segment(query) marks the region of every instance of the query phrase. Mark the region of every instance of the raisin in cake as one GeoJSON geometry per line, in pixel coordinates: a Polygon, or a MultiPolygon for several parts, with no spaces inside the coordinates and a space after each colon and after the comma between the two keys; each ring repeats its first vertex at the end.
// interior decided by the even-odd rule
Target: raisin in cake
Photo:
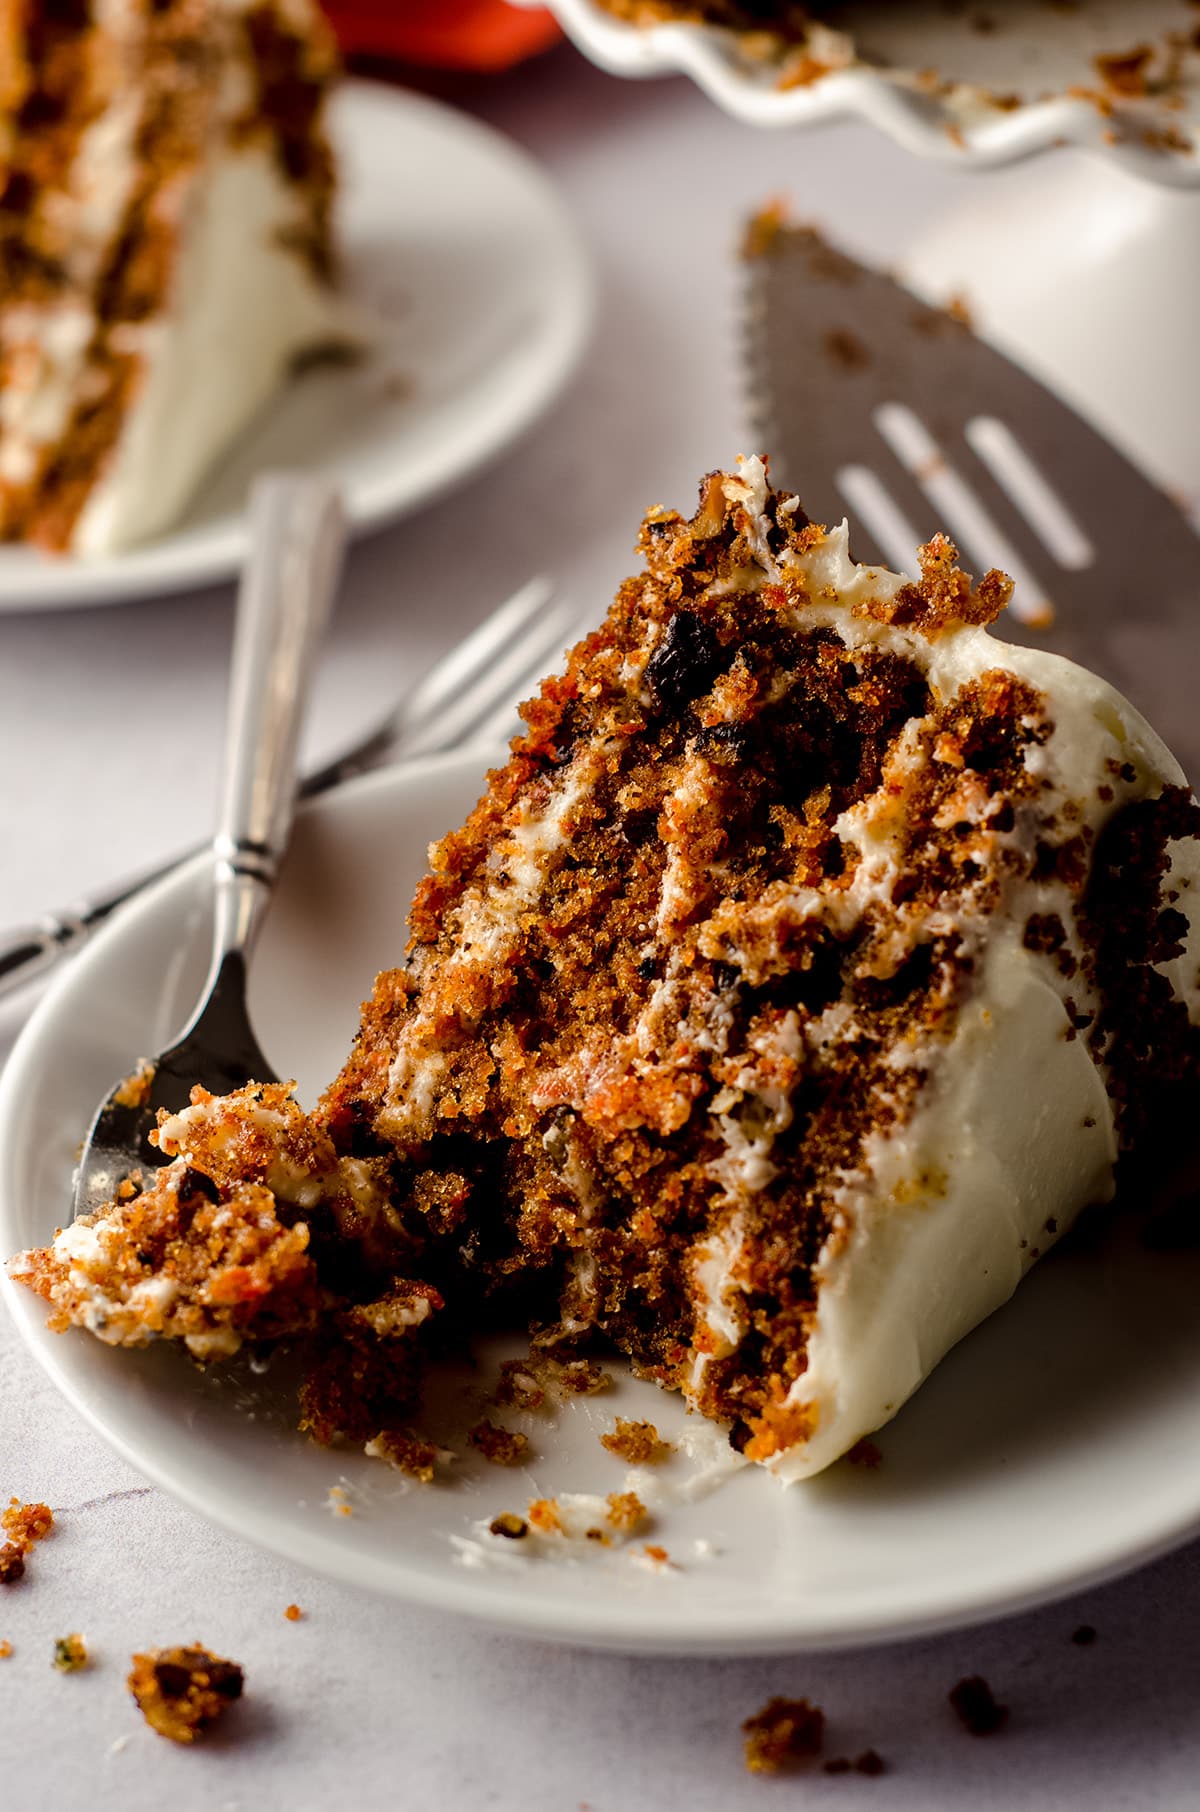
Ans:
{"type": "Polygon", "coordinates": [[[0,536],[88,554],[104,553],[159,532],[179,513],[216,456],[278,387],[294,357],[330,339],[334,322],[330,223],[334,170],[322,118],[337,59],[329,28],[308,0],[5,0],[0,5],[0,536]]]}
{"type": "MultiPolygon", "coordinates": [[[[845,530],[811,525],[753,458],[705,481],[694,517],[655,509],[641,531],[645,572],[623,584],[607,617],[525,709],[527,727],[465,825],[436,844],[413,906],[407,964],[379,977],[347,1065],[325,1096],[288,1169],[253,1168],[287,1227],[313,1223],[315,1267],[347,1337],[347,1314],[390,1300],[410,1318],[387,1328],[419,1345],[430,1317],[482,1301],[557,1340],[601,1338],[730,1432],[747,1454],[790,1480],[815,1473],[892,1415],[955,1342],[998,1305],[1086,1206],[1110,1196],[1117,1156],[1195,1090],[1200,1071],[1200,812],[1173,757],[1141,717],[1103,681],[1057,656],[1009,646],[987,631],[1010,589],[995,572],[974,588],[942,537],[922,548],[916,582],[850,561],[845,530]]],[[[85,1320],[90,1279],[71,1228],[25,1272],[67,1320],[85,1320]]],[[[214,1168],[179,1116],[167,1133],[178,1164],[214,1168]]],[[[354,1419],[347,1380],[325,1429],[354,1419]]],[[[388,1407],[374,1384],[364,1428],[388,1407]]],[[[247,1168],[235,1160],[220,1177],[227,1192],[247,1168]]],[[[227,1110],[201,1102],[196,1126],[227,1110]]]]}

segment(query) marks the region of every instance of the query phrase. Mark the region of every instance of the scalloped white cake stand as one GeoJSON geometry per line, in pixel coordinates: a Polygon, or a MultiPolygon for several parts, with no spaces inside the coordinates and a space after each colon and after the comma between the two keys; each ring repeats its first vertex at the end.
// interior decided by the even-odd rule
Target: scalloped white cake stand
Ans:
{"type": "Polygon", "coordinates": [[[1002,174],[931,225],[906,258],[902,274],[913,288],[934,302],[963,295],[980,332],[1050,385],[1182,500],[1200,511],[1200,422],[1196,408],[1200,291],[1200,17],[1190,0],[1093,0],[1062,10],[1039,0],[993,0],[949,12],[935,0],[843,5],[836,16],[865,51],[888,67],[856,64],[801,86],[780,88],[777,69],[745,54],[735,34],[705,25],[669,22],[640,27],[620,21],[592,0],[548,0],[565,31],[596,64],[624,77],[687,73],[721,108],[756,127],[795,128],[853,116],[867,121],[914,154],[981,168],[1014,162],[1063,145],[1076,151],[1002,174]],[[1149,94],[1113,99],[1093,60],[1149,46],[1149,94]]]}

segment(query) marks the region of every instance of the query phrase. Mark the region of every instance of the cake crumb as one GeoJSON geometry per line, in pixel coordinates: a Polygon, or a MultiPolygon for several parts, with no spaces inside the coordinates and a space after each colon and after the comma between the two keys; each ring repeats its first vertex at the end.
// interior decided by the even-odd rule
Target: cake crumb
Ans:
{"type": "Polygon", "coordinates": [[[528,1505],[527,1518],[530,1526],[542,1533],[564,1533],[558,1502],[552,1499],[536,1499],[528,1505]]]}
{"type": "Polygon", "coordinates": [[[613,1383],[612,1375],[604,1370],[598,1363],[583,1358],[559,1363],[556,1368],[556,1381],[563,1392],[569,1395],[594,1395],[610,1388],[613,1383]]]}
{"type": "Polygon", "coordinates": [[[485,1419],[477,1424],[469,1431],[468,1440],[491,1464],[510,1466],[522,1463],[529,1457],[530,1445],[528,1437],[523,1433],[504,1429],[485,1419]]]}
{"type": "Polygon", "coordinates": [[[296,1622],[300,1620],[304,1617],[304,1613],[299,1605],[295,1603],[291,1603],[285,1607],[284,1616],[289,1622],[296,1622]]]}
{"type": "Polygon", "coordinates": [[[345,1488],[340,1485],[335,1485],[329,1488],[326,1499],[326,1506],[333,1514],[348,1518],[354,1514],[353,1507],[348,1500],[345,1488]]]}
{"type": "Polygon", "coordinates": [[[515,1407],[531,1410],[541,1407],[545,1400],[545,1392],[527,1361],[510,1360],[501,1363],[499,1380],[493,1398],[497,1405],[515,1407]]]}
{"type": "Polygon", "coordinates": [[[1106,87],[1112,92],[1127,98],[1138,98],[1147,94],[1147,67],[1153,57],[1153,47],[1143,43],[1124,53],[1097,54],[1092,61],[1106,87]]]}
{"type": "Polygon", "coordinates": [[[881,1450],[873,1441],[864,1438],[855,1443],[846,1453],[845,1458],[849,1464],[872,1470],[878,1469],[882,1462],[883,1456],[881,1450]]]}
{"type": "Polygon", "coordinates": [[[6,1542],[0,1549],[0,1585],[8,1586],[17,1583],[25,1574],[25,1560],[22,1552],[14,1543],[6,1542]]]}
{"type": "Polygon", "coordinates": [[[672,1565],[668,1549],[658,1544],[646,1544],[642,1551],[645,1558],[658,1566],[668,1566],[672,1565]]]}
{"type": "Polygon", "coordinates": [[[823,1771],[830,1775],[839,1775],[851,1772],[856,1772],[865,1776],[877,1776],[887,1772],[887,1763],[874,1749],[868,1748],[855,1758],[843,1756],[828,1759],[823,1765],[823,1771]]]}
{"type": "Polygon", "coordinates": [[[0,1524],[12,1543],[23,1553],[45,1537],[53,1527],[53,1514],[47,1505],[40,1503],[23,1503],[14,1495],[10,1500],[8,1508],[0,1515],[0,1524]]]}
{"type": "Polygon", "coordinates": [[[752,1772],[778,1773],[790,1765],[806,1762],[820,1753],[824,1734],[824,1713],[805,1699],[774,1697],[755,1714],[743,1722],[746,1767],[752,1772]]]}
{"type": "Polygon", "coordinates": [[[617,1417],[613,1432],[599,1436],[601,1445],[612,1454],[632,1465],[655,1464],[666,1458],[672,1450],[671,1443],[662,1439],[655,1425],[648,1421],[636,1421],[617,1417]]]}
{"type": "Polygon", "coordinates": [[[13,1648],[11,1642],[6,1639],[0,1639],[0,1659],[5,1659],[10,1658],[13,1652],[13,1648]]]}
{"type": "Polygon", "coordinates": [[[244,1672],[237,1664],[216,1656],[197,1645],[134,1654],[127,1684],[146,1720],[159,1735],[179,1743],[192,1743],[199,1732],[212,1725],[243,1692],[244,1672]]]}
{"type": "MultiPolygon", "coordinates": [[[[439,1451],[434,1443],[419,1435],[399,1430],[384,1430],[366,1443],[364,1451],[368,1457],[381,1459],[395,1469],[423,1483],[431,1483],[434,1477],[439,1451]]],[[[340,1514],[347,1514],[351,1511],[348,1505],[340,1514]]]]}
{"type": "Polygon", "coordinates": [[[962,1678],[948,1694],[949,1702],[966,1730],[973,1736],[982,1737],[994,1734],[1007,1723],[1010,1708],[997,1702],[987,1681],[979,1675],[962,1678]]]}
{"type": "Polygon", "coordinates": [[[614,1528],[625,1534],[631,1534],[642,1525],[647,1515],[646,1507],[635,1492],[607,1494],[607,1519],[614,1528]]]}
{"type": "Polygon", "coordinates": [[[945,303],[945,312],[953,321],[970,331],[974,331],[974,317],[968,298],[961,292],[950,294],[945,303]]]}
{"type": "Polygon", "coordinates": [[[1094,1644],[1097,1638],[1097,1632],[1094,1626],[1087,1624],[1082,1624],[1072,1632],[1070,1640],[1074,1645],[1082,1647],[1094,1644]]]}
{"type": "Polygon", "coordinates": [[[78,1632],[55,1640],[52,1666],[58,1671],[64,1673],[72,1673],[82,1671],[89,1666],[90,1658],[83,1638],[78,1632]]]}
{"type": "Polygon", "coordinates": [[[489,1531],[492,1535],[511,1540],[524,1539],[528,1534],[529,1525],[524,1519],[509,1511],[496,1516],[489,1525],[489,1531]]]}
{"type": "Polygon", "coordinates": [[[156,1064],[143,1060],[134,1071],[124,1078],[114,1091],[112,1099],[116,1105],[131,1109],[141,1108],[148,1099],[156,1075],[156,1064]]]}

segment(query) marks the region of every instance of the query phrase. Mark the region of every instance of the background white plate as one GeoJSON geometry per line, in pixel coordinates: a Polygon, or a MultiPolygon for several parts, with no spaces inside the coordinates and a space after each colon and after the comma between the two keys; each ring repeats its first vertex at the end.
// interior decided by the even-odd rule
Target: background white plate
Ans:
{"type": "Polygon", "coordinates": [[[195,587],[225,579],[238,570],[247,548],[243,502],[253,474],[269,464],[326,470],[343,484],[351,524],[363,530],[415,509],[482,465],[528,426],[562,388],[584,347],[592,316],[593,282],[580,238],[557,193],[539,167],[507,139],[458,112],[412,93],[352,80],[335,97],[331,127],[344,178],[337,224],[346,264],[348,300],[372,326],[374,347],[361,363],[314,369],[295,379],[230,451],[173,533],[126,553],[92,561],[52,558],[20,547],[0,546],[0,610],[100,604],[195,587]]]}
{"type": "MultiPolygon", "coordinates": [[[[685,1424],[677,1401],[622,1374],[616,1392],[572,1403],[552,1425],[529,1420],[536,1451],[528,1469],[501,1471],[472,1456],[453,1467],[451,1483],[419,1489],[362,1456],[317,1449],[296,1434],[275,1379],[232,1368],[201,1375],[176,1352],[115,1353],[81,1333],[47,1334],[38,1300],[6,1279],[6,1299],[35,1355],[76,1407],[140,1470],[205,1514],[275,1552],[366,1587],[539,1635],[614,1647],[706,1652],[833,1647],[894,1638],[1010,1612],[1128,1568],[1178,1542],[1200,1525],[1200,1255],[1146,1251],[1130,1231],[1083,1249],[1055,1251],[1027,1280],[1015,1301],[961,1345],[879,1440],[884,1459],[876,1471],[843,1464],[788,1492],[759,1470],[739,1472],[712,1495],[665,1512],[652,1535],[679,1564],[655,1573],[625,1551],[585,1550],[590,1564],[516,1551],[479,1570],[464,1566],[452,1538],[470,1536],[473,1522],[553,1492],[621,1490],[624,1470],[596,1441],[616,1411],[647,1416],[672,1435],[685,1424]],[[356,1514],[331,1516],[326,1493],[340,1479],[356,1514]]],[[[400,955],[405,908],[429,839],[462,816],[478,792],[484,758],[467,753],[372,777],[306,810],[254,970],[253,1010],[267,1050],[310,1102],[341,1061],[374,971],[400,955]]],[[[159,1048],[189,1005],[203,969],[208,930],[203,867],[194,865],[109,925],[43,1001],[0,1080],[0,1252],[46,1241],[65,1211],[73,1150],[99,1093],[140,1053],[159,1048]]],[[[672,1460],[667,1477],[690,1478],[683,1460],[672,1460]]]]}
{"type": "Polygon", "coordinates": [[[687,74],[730,115],[756,126],[791,129],[841,117],[862,117],[914,154],[954,164],[999,165],[1064,142],[1086,146],[1155,181],[1187,188],[1200,185],[1200,58],[1191,55],[1172,98],[1123,103],[1115,120],[1072,88],[1102,89],[1093,56],[1126,52],[1143,43],[1162,44],[1170,30],[1185,39],[1194,25],[1184,0],[1088,0],[1086,7],[1050,7],[1045,0],[1004,0],[998,7],[948,6],[944,0],[908,0],[904,6],[867,0],[840,7],[830,23],[862,39],[889,67],[855,65],[805,85],[781,88],[770,65],[743,53],[736,33],[704,24],[669,21],[640,27],[618,19],[594,0],[517,0],[521,5],[548,4],[570,37],[598,65],[622,76],[647,77],[674,71],[687,74]],[[984,93],[1021,95],[1026,103],[1011,112],[985,103],[984,93]],[[955,80],[953,86],[932,94],[918,73],[931,69],[955,80]],[[995,29],[981,33],[976,21],[986,12],[995,29]],[[1165,140],[1170,133],[1192,144],[1183,151],[1165,140]]]}

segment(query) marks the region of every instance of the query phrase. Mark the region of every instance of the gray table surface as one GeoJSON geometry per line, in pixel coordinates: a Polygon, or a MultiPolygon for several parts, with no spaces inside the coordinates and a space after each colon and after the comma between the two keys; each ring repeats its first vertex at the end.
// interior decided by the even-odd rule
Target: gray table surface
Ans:
{"type": "MultiPolygon", "coordinates": [[[[522,1812],[811,1805],[909,1809],[1200,1807],[1200,1555],[1190,1548],[1112,1587],[988,1628],[856,1655],[730,1661],[652,1660],[552,1649],[414,1611],[308,1576],[209,1527],[129,1471],[61,1403],[0,1314],[0,1493],[49,1500],[60,1526],[20,1586],[0,1593],[0,1634],[14,1649],[0,1664],[0,1807],[253,1812],[286,1806],[522,1808],[522,1812]],[[143,1727],[121,1686],[131,1649],[197,1638],[246,1665],[251,1694],[221,1735],[194,1752],[173,1749],[143,1727]],[[742,1769],[739,1721],[774,1692],[809,1695],[826,1708],[835,1750],[875,1746],[890,1763],[886,1776],[755,1780],[742,1769]],[[1009,1728],[988,1742],[966,1736],[945,1705],[954,1681],[978,1670],[1012,1708],[1009,1728]],[[54,1636],[82,1628],[97,1658],[90,1673],[62,1679],[48,1665],[54,1636]],[[1097,1627],[1094,1646],[1070,1643],[1080,1623],[1097,1627]],[[293,1625],[281,1613],[295,1599],[307,1614],[293,1625]]],[[[552,168],[591,243],[600,282],[599,328],[580,374],[547,419],[466,490],[360,546],[353,554],[316,704],[312,748],[327,750],[531,571],[551,570],[583,611],[598,616],[629,565],[637,521],[650,502],[689,505],[700,474],[746,448],[733,330],[736,289],[732,256],[742,216],[769,195],[789,193],[799,214],[836,227],[849,247],[886,262],[941,208],[993,178],[919,164],[866,129],[844,126],[800,136],[758,135],[722,117],[684,82],[618,83],[564,51],[483,91],[476,109],[552,168]]],[[[224,588],[157,603],[0,620],[0,925],[26,917],[203,833],[210,812],[232,602],[224,588]]],[[[0,1011],[0,1057],[18,1031],[28,1000],[0,1011]]]]}

